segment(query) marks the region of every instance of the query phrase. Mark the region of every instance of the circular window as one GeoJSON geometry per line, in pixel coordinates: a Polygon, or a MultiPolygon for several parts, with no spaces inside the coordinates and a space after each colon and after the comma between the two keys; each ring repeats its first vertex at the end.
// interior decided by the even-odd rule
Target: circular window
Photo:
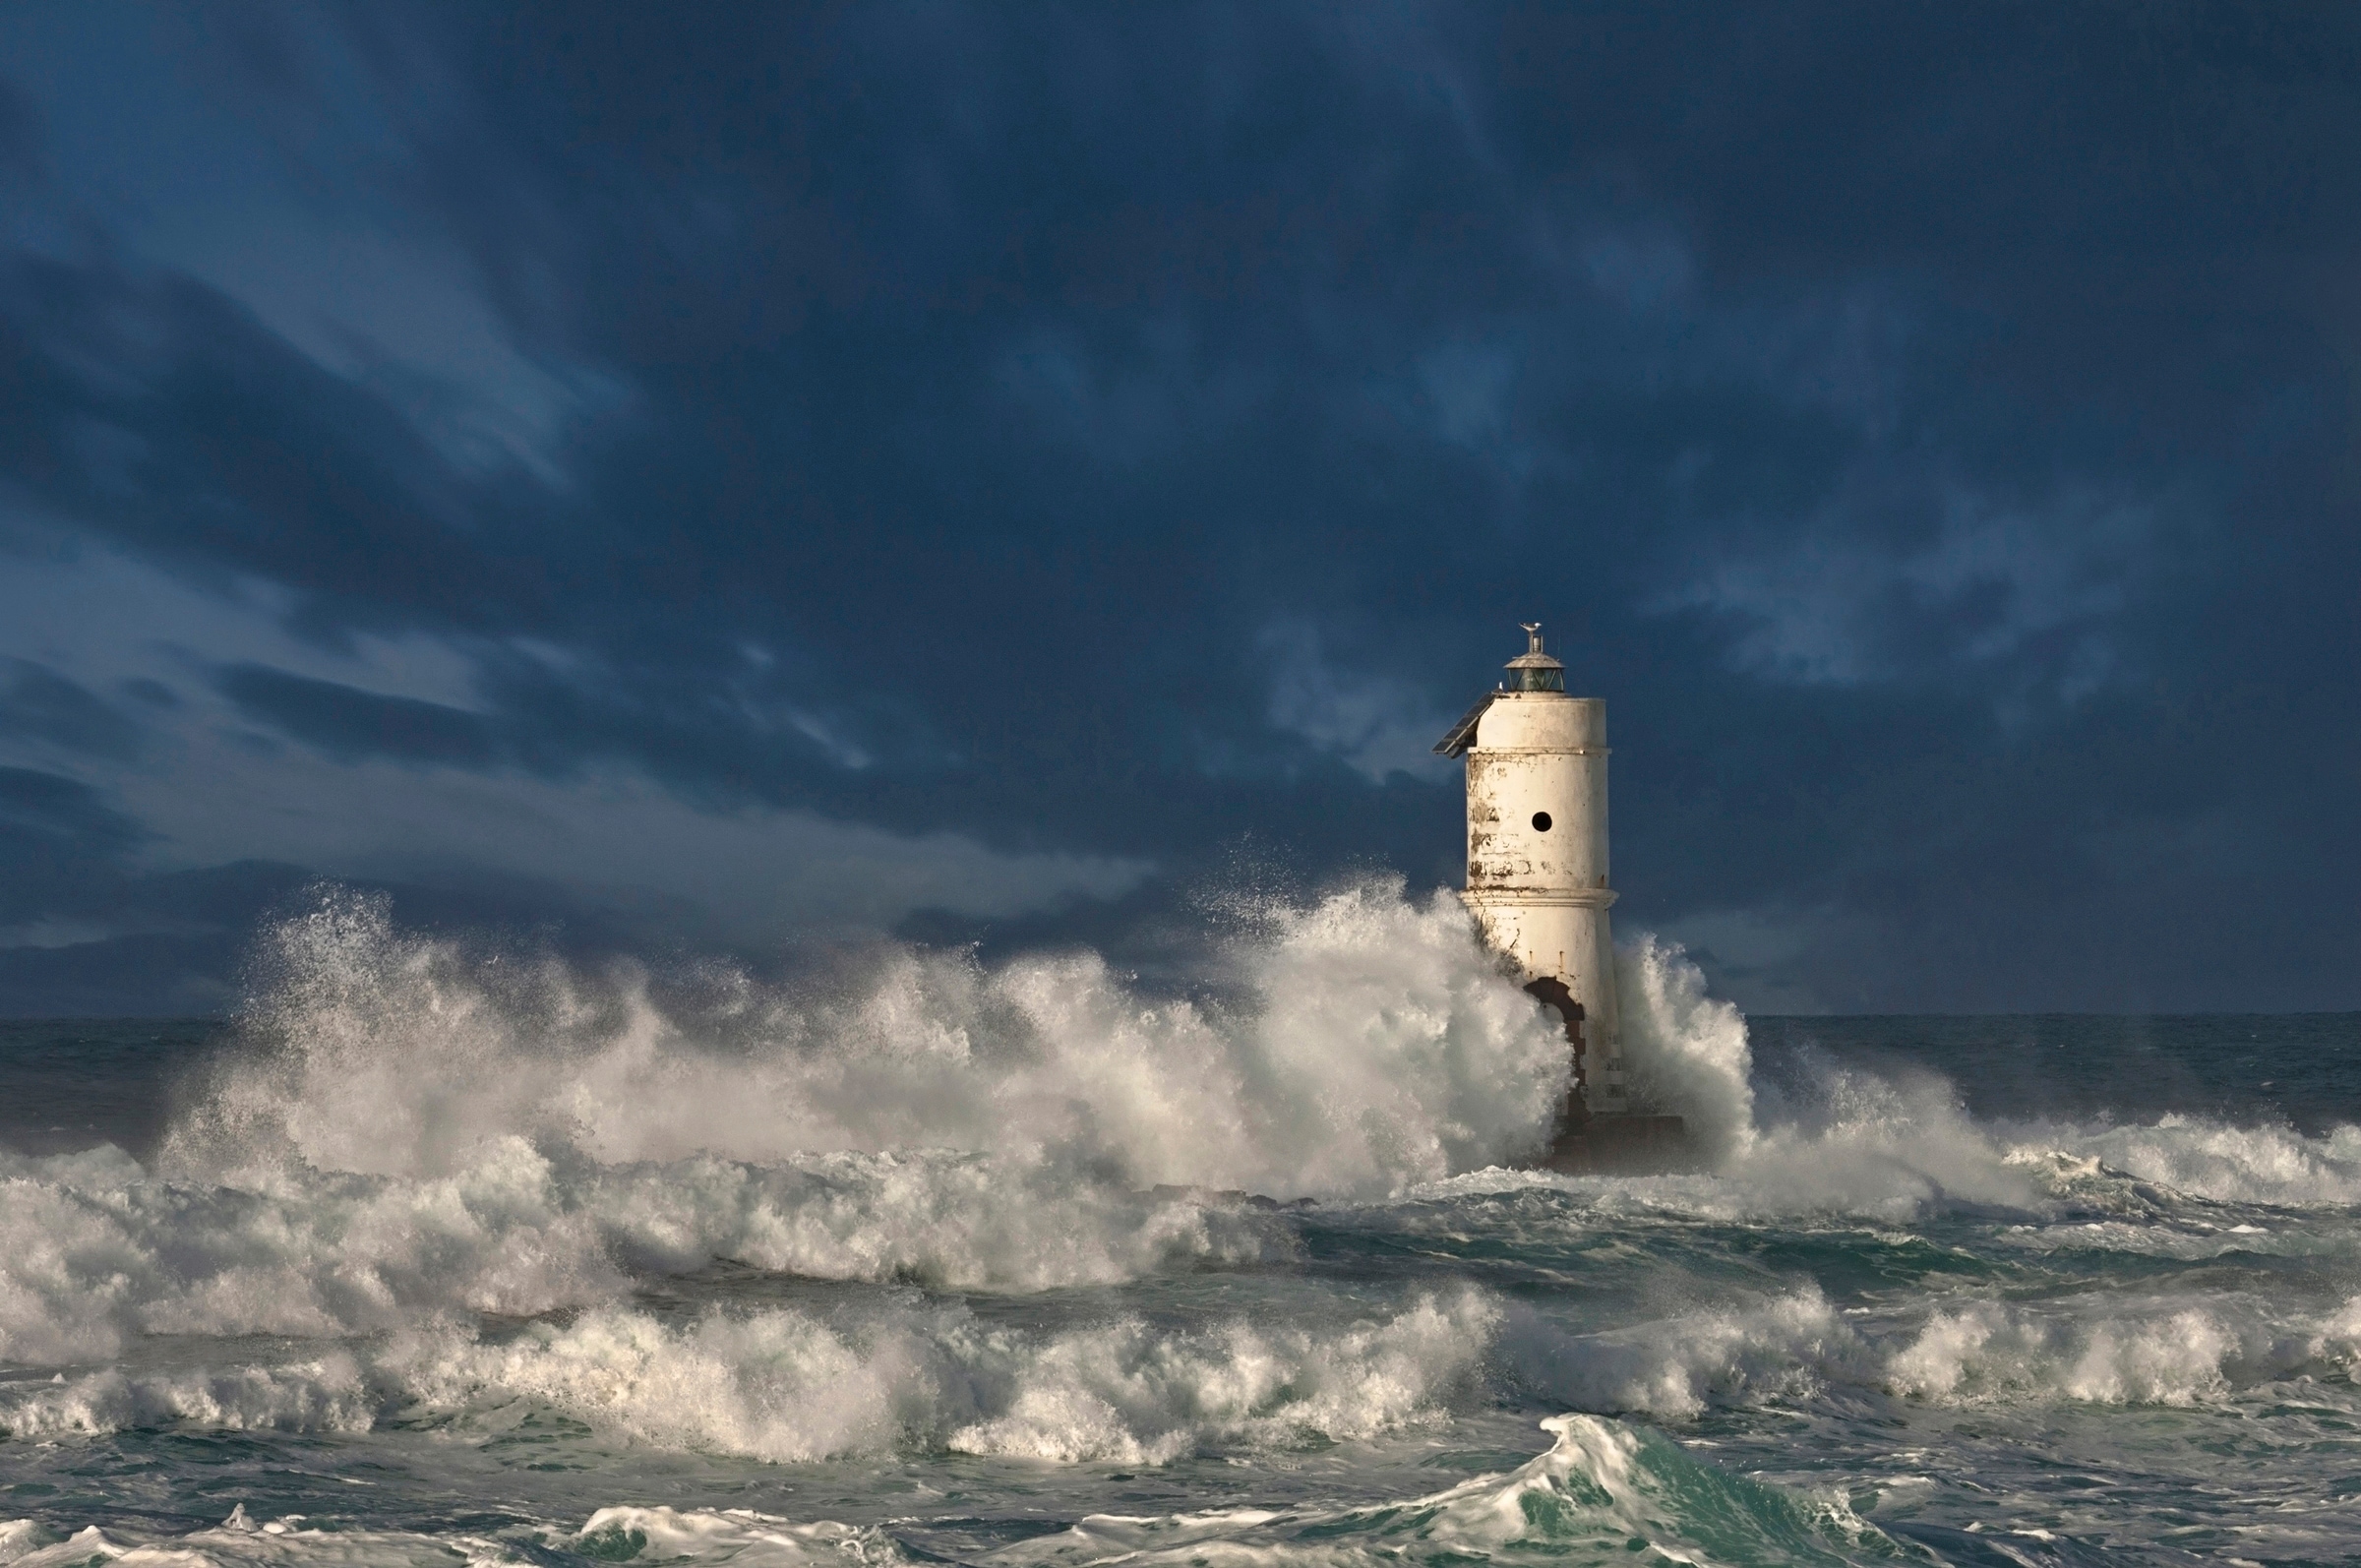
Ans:
{"type": "Polygon", "coordinates": [[[1545,812],[1539,812],[1532,816],[1532,825],[1536,831],[1545,832],[1551,829],[1552,819],[1549,814],[1545,812]]]}

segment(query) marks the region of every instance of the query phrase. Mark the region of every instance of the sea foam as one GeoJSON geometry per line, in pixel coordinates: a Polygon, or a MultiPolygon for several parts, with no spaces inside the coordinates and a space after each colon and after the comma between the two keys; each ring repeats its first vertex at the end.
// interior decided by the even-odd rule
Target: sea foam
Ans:
{"type": "Polygon", "coordinates": [[[595,1308],[565,1324],[534,1322],[495,1339],[457,1324],[434,1324],[328,1357],[220,1371],[131,1374],[113,1369],[64,1381],[0,1388],[0,1430],[27,1437],[184,1422],[225,1429],[361,1431],[396,1415],[490,1419],[518,1401],[577,1417],[605,1434],[660,1447],[784,1462],[890,1452],[955,1452],[1055,1462],[1163,1463],[1207,1448],[1261,1450],[1363,1438],[1439,1418],[1483,1395],[1483,1364],[1500,1309],[1480,1292],[1418,1296],[1387,1311],[1313,1324],[1261,1324],[1241,1316],[1195,1328],[1159,1327],[1133,1315],[1048,1333],[993,1324],[960,1307],[884,1301],[834,1314],[797,1308],[706,1313],[683,1324],[624,1305],[595,1308]]]}
{"type": "Polygon", "coordinates": [[[1267,914],[1264,939],[1238,943],[1220,963],[1224,1003],[1144,996],[1092,952],[1032,956],[988,970],[964,952],[887,951],[863,978],[820,991],[766,990],[735,976],[695,1019],[667,1014],[644,974],[628,966],[595,975],[394,930],[385,901],[337,892],[269,934],[268,985],[245,1021],[252,1049],[234,1057],[166,1144],[165,1170],[194,1178],[250,1180],[294,1162],[322,1171],[418,1177],[456,1172],[500,1137],[562,1138],[599,1164],[675,1161],[698,1154],[762,1163],[811,1153],[940,1149],[1065,1161],[1136,1186],[1172,1183],[1294,1195],[1369,1194],[1536,1152],[1569,1073],[1564,1048],[1538,1004],[1504,981],[1454,898],[1405,902],[1398,884],[1373,883],[1267,914]]]}
{"type": "Polygon", "coordinates": [[[1983,1124],[1941,1079],[1823,1069],[1775,1095],[1751,1087],[1745,1023],[1673,948],[1643,937],[1620,955],[1627,1042],[1640,1085],[1688,1119],[1709,1171],[1635,1178],[1568,1177],[1502,1168],[1539,1148],[1566,1079],[1563,1038],[1482,948],[1457,901],[1373,882],[1262,914],[1200,1000],[1149,995],[1086,952],[982,966],[967,954],[889,949],[852,981],[797,992],[727,977],[724,1006],[677,1007],[637,970],[594,973],[394,930],[384,903],[334,893],[276,931],[244,1049],[227,1059],[151,1170],[112,1150],[0,1162],[0,1361],[52,1369],[107,1361],[143,1335],[274,1340],[243,1364],[10,1385],[0,1423],[21,1434],[163,1423],[355,1430],[400,1411],[537,1401],[637,1441],[779,1460],[923,1446],[1057,1461],[1157,1462],[1212,1445],[1370,1435],[1501,1396],[1685,1420],[1711,1409],[1847,1391],[1925,1402],[2191,1403],[2352,1365],[2349,1305],[2256,1302],[2196,1289],[2132,1304],[2022,1306],[1953,1291],[1846,1315],[1808,1285],[1708,1290],[1665,1274],[1689,1304],[1586,1333],[1473,1290],[1313,1324],[1173,1327],[1113,1307],[1102,1322],[1024,1336],[951,1303],[655,1316],[629,1303],[647,1280],[708,1269],[992,1297],[1304,1262],[1303,1221],[1238,1192],[1318,1193],[1333,1230],[1360,1206],[1403,1236],[1436,1203],[1446,1232],[1496,1224],[1504,1245],[1547,1244],[1608,1227],[1672,1243],[1688,1226],[1877,1226],[1971,1215],[2019,1256],[2082,1249],[2176,1260],[2347,1246],[2301,1218],[2361,1196],[2361,1132],[2317,1137],[2170,1116],[2146,1127],[1983,1124]],[[1510,1215],[1486,1193],[1546,1197],[1510,1215]]]}
{"type": "Polygon", "coordinates": [[[825,1154],[765,1166],[709,1157],[607,1167],[505,1133],[472,1146],[469,1160],[435,1177],[364,1176],[294,1166],[262,1174],[252,1187],[154,1180],[130,1160],[83,1155],[15,1162],[0,1179],[0,1359],[38,1366],[107,1359],[135,1335],[333,1337],[393,1330],[450,1312],[525,1316],[604,1301],[628,1292],[637,1274],[688,1272],[722,1257],[755,1269],[825,1280],[923,1283],[989,1292],[1104,1284],[1168,1270],[1288,1260],[1298,1250],[1294,1233],[1267,1211],[1186,1193],[1142,1193],[1056,1161],[944,1154],[825,1154]]]}

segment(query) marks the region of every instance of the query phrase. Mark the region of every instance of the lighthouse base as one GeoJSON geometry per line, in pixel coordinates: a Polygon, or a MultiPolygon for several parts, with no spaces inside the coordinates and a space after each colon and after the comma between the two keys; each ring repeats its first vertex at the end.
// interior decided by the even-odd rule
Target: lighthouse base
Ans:
{"type": "Polygon", "coordinates": [[[1560,977],[1544,976],[1527,983],[1523,989],[1559,1015],[1572,1053],[1573,1078],[1548,1151],[1527,1168],[1582,1175],[1670,1174],[1698,1170],[1699,1163],[1680,1116],[1590,1110],[1586,1010],[1560,977]]]}
{"type": "Polygon", "coordinates": [[[1658,1115],[1599,1115],[1563,1127],[1534,1169],[1576,1175],[1675,1174],[1697,1170],[1696,1152],[1687,1136],[1683,1117],[1658,1115]]]}

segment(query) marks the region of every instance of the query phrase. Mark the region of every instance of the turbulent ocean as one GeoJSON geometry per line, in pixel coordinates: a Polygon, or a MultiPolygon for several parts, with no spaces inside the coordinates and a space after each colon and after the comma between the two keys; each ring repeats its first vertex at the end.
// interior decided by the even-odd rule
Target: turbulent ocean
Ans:
{"type": "Polygon", "coordinates": [[[1676,951],[1642,940],[1621,955],[1627,1048],[1644,1096],[1689,1119],[1701,1164],[1688,1174],[1579,1178],[1528,1172],[1568,1073],[1555,1023],[1493,967],[1454,901],[1375,884],[1231,919],[1196,972],[1145,982],[1085,951],[982,963],[965,951],[867,949],[790,985],[712,965],[582,970],[536,952],[405,932],[369,900],[333,896],[261,938],[246,1007],[232,1023],[0,1025],[0,1565],[11,1568],[591,1564],[1243,1568],[1409,1563],[2336,1563],[2361,1554],[2361,1017],[1744,1019],[1676,951]]]}

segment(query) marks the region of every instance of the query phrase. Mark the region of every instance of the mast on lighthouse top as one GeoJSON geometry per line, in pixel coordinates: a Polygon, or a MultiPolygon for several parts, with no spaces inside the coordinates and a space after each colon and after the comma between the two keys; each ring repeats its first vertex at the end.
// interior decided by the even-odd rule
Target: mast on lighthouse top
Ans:
{"type": "Polygon", "coordinates": [[[1562,662],[1544,652],[1540,623],[1520,624],[1529,636],[1528,652],[1508,662],[1506,668],[1510,673],[1510,680],[1503,688],[1511,691],[1563,693],[1565,689],[1562,662]]]}

